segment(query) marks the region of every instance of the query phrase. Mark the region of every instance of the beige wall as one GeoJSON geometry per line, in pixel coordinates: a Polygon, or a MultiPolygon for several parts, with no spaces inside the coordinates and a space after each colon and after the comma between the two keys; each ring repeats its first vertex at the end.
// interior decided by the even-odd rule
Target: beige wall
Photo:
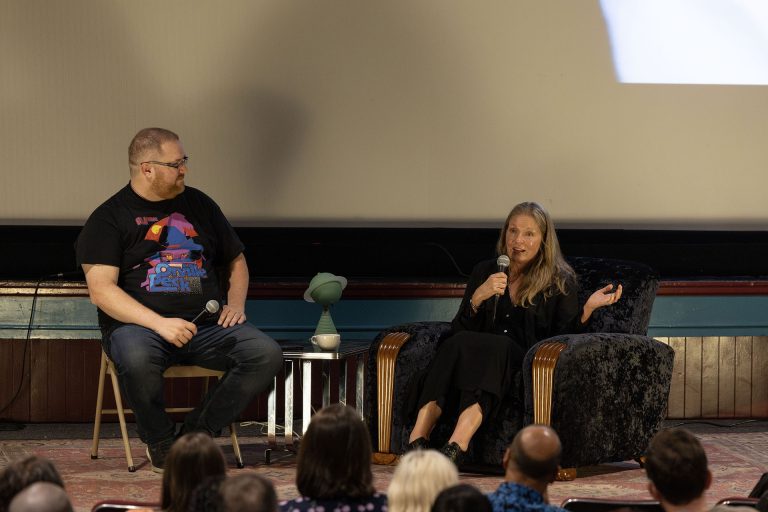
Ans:
{"type": "Polygon", "coordinates": [[[768,90],[764,87],[621,85],[615,81],[606,31],[597,0],[460,1],[456,0],[320,1],[252,0],[207,1],[89,0],[0,2],[0,223],[80,223],[95,206],[127,181],[126,146],[136,130],[152,124],[180,131],[191,160],[189,183],[211,194],[235,222],[253,224],[359,223],[496,224],[515,202],[535,198],[547,206],[559,222],[572,225],[733,226],[765,228],[768,205],[768,90]]]}

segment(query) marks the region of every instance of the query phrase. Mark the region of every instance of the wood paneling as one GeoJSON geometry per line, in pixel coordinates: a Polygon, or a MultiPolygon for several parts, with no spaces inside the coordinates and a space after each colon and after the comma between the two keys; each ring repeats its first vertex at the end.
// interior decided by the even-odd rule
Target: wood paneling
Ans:
{"type": "Polygon", "coordinates": [[[735,404],[734,417],[750,417],[751,413],[752,389],[752,345],[753,337],[745,336],[738,336],[736,340],[735,369],[735,404]]]}
{"type": "MultiPolygon", "coordinates": [[[[0,340],[0,408],[8,404],[21,381],[22,387],[18,396],[8,408],[0,414],[0,418],[24,422],[92,422],[94,417],[101,349],[99,340],[58,340],[34,339],[29,341],[25,364],[25,340],[0,340]],[[22,376],[22,368],[27,369],[22,376]]],[[[167,379],[165,396],[169,405],[179,407],[196,405],[200,402],[203,386],[202,379],[167,379]]],[[[242,418],[261,419],[266,418],[266,398],[261,396],[252,400],[242,418]]],[[[114,398],[108,378],[104,398],[106,407],[114,407],[114,398]]],[[[117,421],[117,416],[106,416],[104,422],[117,421]]]]}
{"type": "Polygon", "coordinates": [[[679,337],[671,337],[668,342],[675,352],[675,356],[671,382],[668,410],[669,417],[674,418],[680,418],[685,417],[685,389],[686,369],[685,365],[686,351],[686,347],[685,338],[679,337]]]}
{"type": "Polygon", "coordinates": [[[669,400],[668,419],[721,418],[768,418],[768,336],[741,336],[737,337],[696,337],[659,339],[675,349],[675,359],[669,400]]]}
{"type": "Polygon", "coordinates": [[[768,417],[768,336],[753,337],[752,366],[752,406],[751,417],[768,417]]]}
{"type": "Polygon", "coordinates": [[[718,413],[718,417],[733,417],[735,414],[735,338],[731,337],[719,337],[719,370],[717,374],[718,392],[718,398],[719,402],[718,413]]]}
{"type": "MultiPolygon", "coordinates": [[[[673,337],[659,339],[676,350],[668,408],[669,419],[768,417],[768,336],[744,337],[673,337]]],[[[31,340],[23,365],[26,340],[0,340],[0,407],[8,403],[21,381],[21,393],[0,418],[29,422],[91,422],[94,414],[100,350],[99,340],[31,340]]],[[[200,379],[172,379],[167,382],[166,397],[173,406],[197,405],[202,387],[200,379]]],[[[266,395],[260,395],[248,406],[242,417],[246,419],[264,419],[266,415],[266,395]]],[[[298,366],[295,370],[294,387],[297,401],[301,395],[298,366]]],[[[114,404],[111,386],[105,388],[105,403],[114,404]]],[[[283,374],[278,377],[279,387],[278,405],[282,407],[283,374]]],[[[354,368],[350,368],[350,379],[347,385],[348,395],[352,397],[354,368]]],[[[336,383],[331,386],[332,393],[336,393],[336,383]]]]}
{"type": "Polygon", "coordinates": [[[701,399],[702,391],[702,337],[686,337],[686,344],[685,375],[685,417],[701,417],[702,405],[701,399]]]}
{"type": "Polygon", "coordinates": [[[717,418],[719,415],[719,404],[718,381],[716,377],[719,372],[719,337],[702,337],[701,378],[701,410],[700,415],[704,418],[717,418]]]}
{"type": "Polygon", "coordinates": [[[22,339],[0,340],[0,419],[21,420],[29,417],[29,389],[30,373],[28,356],[30,341],[22,339]]]}

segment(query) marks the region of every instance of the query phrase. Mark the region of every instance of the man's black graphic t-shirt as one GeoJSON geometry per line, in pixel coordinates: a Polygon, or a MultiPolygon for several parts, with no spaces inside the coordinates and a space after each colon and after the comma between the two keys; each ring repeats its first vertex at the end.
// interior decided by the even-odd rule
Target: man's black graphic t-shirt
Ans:
{"type": "MultiPolygon", "coordinates": [[[[190,320],[203,310],[207,301],[213,299],[223,302],[225,298],[215,268],[225,267],[243,251],[243,245],[216,203],[199,190],[189,187],[173,199],[154,202],[145,200],[135,193],[129,184],[96,209],[89,218],[76,242],[77,264],[104,264],[120,268],[118,286],[143,305],[166,317],[178,317],[190,320]]],[[[110,332],[120,323],[99,310],[99,321],[104,332],[110,332]]]]}

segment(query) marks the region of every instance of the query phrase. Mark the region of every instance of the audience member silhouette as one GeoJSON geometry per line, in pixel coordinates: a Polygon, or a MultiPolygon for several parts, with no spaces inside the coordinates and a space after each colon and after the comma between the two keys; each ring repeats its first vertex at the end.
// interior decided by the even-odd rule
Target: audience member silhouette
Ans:
{"type": "Polygon", "coordinates": [[[458,472],[453,462],[444,455],[435,450],[427,449],[419,449],[406,453],[400,460],[395,470],[387,492],[389,512],[429,512],[436,497],[443,489],[458,484],[458,472]]]}
{"type": "Polygon", "coordinates": [[[49,482],[39,481],[28,486],[17,494],[13,499],[8,508],[9,512],[73,512],[73,508],[65,491],[61,486],[49,482]]]}
{"type": "MultiPolygon", "coordinates": [[[[704,512],[710,510],[707,504],[705,494],[712,482],[712,475],[708,467],[707,456],[699,440],[687,430],[680,428],[659,431],[654,437],[649,445],[646,455],[645,469],[649,480],[648,488],[651,495],[658,500],[666,512],[704,512]]],[[[749,507],[731,506],[720,505],[711,509],[712,511],[729,512],[755,510],[749,507]]]]}
{"type": "Polygon", "coordinates": [[[296,485],[301,497],[280,504],[281,511],[299,511],[322,508],[328,510],[364,507],[366,511],[385,510],[387,497],[374,491],[371,468],[372,450],[368,430],[357,412],[352,408],[337,403],[322,409],[313,417],[300,445],[297,462],[296,485]]]}
{"type": "Polygon", "coordinates": [[[165,469],[163,473],[161,503],[162,509],[171,512],[186,512],[192,497],[193,492],[199,484],[208,477],[226,475],[226,463],[221,449],[207,433],[199,432],[194,432],[183,435],[172,445],[165,462],[165,469]]]}
{"type": "Polygon", "coordinates": [[[488,495],[494,512],[509,511],[529,511],[546,512],[563,510],[558,507],[548,504],[547,487],[555,480],[558,471],[561,452],[561,443],[555,431],[548,426],[540,425],[530,425],[519,431],[506,451],[503,458],[503,464],[505,468],[505,480],[496,491],[488,495]]]}
{"type": "Polygon", "coordinates": [[[766,491],[759,499],[757,504],[756,507],[759,512],[768,512],[768,491],[766,491]]]}
{"type": "Polygon", "coordinates": [[[467,484],[459,484],[443,489],[437,496],[431,508],[431,512],[492,512],[492,508],[490,502],[487,497],[474,486],[467,484]]]}
{"type": "Polygon", "coordinates": [[[191,512],[221,512],[224,508],[219,489],[226,477],[223,475],[215,475],[203,479],[201,483],[196,486],[190,498],[188,510],[191,512]]]}
{"type": "Polygon", "coordinates": [[[31,484],[38,482],[48,482],[64,488],[64,483],[59,473],[51,461],[41,457],[35,456],[31,456],[24,459],[18,460],[11,463],[0,473],[0,512],[6,512],[11,501],[15,495],[31,484]]]}
{"type": "Polygon", "coordinates": [[[278,511],[277,497],[274,487],[270,481],[262,476],[255,473],[249,472],[226,478],[220,485],[219,490],[223,505],[223,511],[230,512],[274,512],[278,511]]]}

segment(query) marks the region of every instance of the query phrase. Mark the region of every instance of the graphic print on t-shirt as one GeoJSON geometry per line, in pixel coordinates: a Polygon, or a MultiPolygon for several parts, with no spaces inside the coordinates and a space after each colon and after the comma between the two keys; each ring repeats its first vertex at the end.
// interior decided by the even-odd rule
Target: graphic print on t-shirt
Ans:
{"type": "Polygon", "coordinates": [[[147,279],[140,285],[152,293],[168,293],[201,294],[202,290],[201,279],[206,278],[207,274],[203,266],[203,246],[194,241],[193,237],[198,235],[193,225],[180,213],[174,213],[152,224],[146,234],[145,240],[156,241],[161,247],[160,251],[145,259],[151,266],[147,273],[147,279]]]}

